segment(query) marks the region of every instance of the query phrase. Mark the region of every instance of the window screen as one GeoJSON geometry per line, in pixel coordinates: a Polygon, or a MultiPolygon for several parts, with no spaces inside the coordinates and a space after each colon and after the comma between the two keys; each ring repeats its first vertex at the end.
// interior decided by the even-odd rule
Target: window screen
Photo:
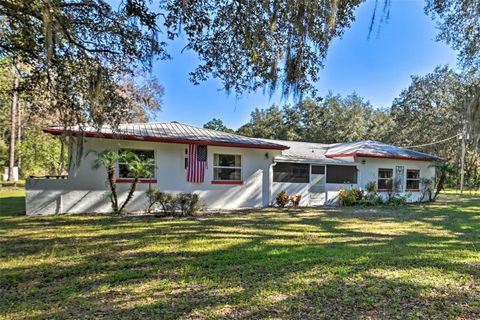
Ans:
{"type": "Polygon", "coordinates": [[[311,173],[314,174],[325,174],[325,166],[312,165],[311,169],[311,173]]]}
{"type": "Polygon", "coordinates": [[[327,183],[348,184],[357,184],[357,167],[353,166],[327,165],[327,176],[326,181],[327,183]]]}
{"type": "Polygon", "coordinates": [[[309,164],[293,163],[278,162],[273,168],[273,182],[281,182],[302,183],[309,183],[309,164]]]}

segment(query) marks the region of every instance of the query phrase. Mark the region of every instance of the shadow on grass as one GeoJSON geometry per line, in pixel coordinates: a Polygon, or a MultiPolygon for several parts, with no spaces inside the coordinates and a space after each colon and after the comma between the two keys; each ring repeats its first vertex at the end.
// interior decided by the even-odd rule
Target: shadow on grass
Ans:
{"type": "Polygon", "coordinates": [[[0,260],[7,261],[0,270],[0,315],[15,318],[97,318],[101,317],[137,319],[152,317],[164,319],[185,318],[256,318],[273,317],[302,319],[309,318],[457,318],[474,319],[480,317],[480,264],[471,257],[478,257],[480,223],[476,200],[475,204],[372,209],[331,209],[261,210],[255,213],[172,220],[144,217],[138,218],[101,216],[89,217],[76,216],[66,217],[10,218],[6,226],[9,230],[0,236],[0,260]]]}
{"type": "Polygon", "coordinates": [[[23,196],[13,196],[11,197],[1,197],[0,200],[0,217],[3,216],[18,216],[25,215],[25,197],[23,196]]]}

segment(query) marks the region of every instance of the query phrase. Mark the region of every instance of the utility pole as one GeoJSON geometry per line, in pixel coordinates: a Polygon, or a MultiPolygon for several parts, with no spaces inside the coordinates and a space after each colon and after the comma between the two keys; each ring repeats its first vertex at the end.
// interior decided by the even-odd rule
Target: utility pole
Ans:
{"type": "Polygon", "coordinates": [[[466,123],[465,121],[463,126],[462,133],[462,141],[461,160],[460,180],[460,193],[463,194],[464,188],[464,183],[465,167],[466,147],[466,123]]]}
{"type": "Polygon", "coordinates": [[[10,113],[10,136],[9,161],[8,182],[14,182],[14,178],[13,171],[14,171],[15,151],[16,129],[16,119],[17,114],[19,93],[18,94],[19,83],[18,66],[16,62],[12,67],[13,81],[13,92],[12,103],[10,113]]]}

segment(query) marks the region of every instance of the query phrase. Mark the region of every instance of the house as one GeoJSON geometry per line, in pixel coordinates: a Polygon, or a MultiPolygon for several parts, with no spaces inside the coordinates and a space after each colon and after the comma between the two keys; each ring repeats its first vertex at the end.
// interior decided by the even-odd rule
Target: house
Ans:
{"type": "MultiPolygon", "coordinates": [[[[271,204],[279,192],[283,190],[292,195],[302,195],[301,206],[313,206],[337,203],[339,189],[352,187],[363,188],[369,181],[375,181],[381,194],[387,195],[394,187],[410,201],[421,201],[421,178],[433,179],[436,171],[429,165],[441,159],[430,155],[373,141],[364,141],[349,143],[327,144],[259,139],[231,134],[174,122],[164,123],[126,124],[116,127],[104,126],[98,130],[92,127],[71,127],[66,134],[83,141],[70,151],[72,159],[67,177],[28,178],[26,182],[26,210],[29,215],[110,212],[110,203],[107,197],[109,191],[105,170],[92,168],[95,156],[90,150],[101,151],[107,149],[128,149],[145,159],[152,159],[155,164],[153,176],[142,177],[133,199],[127,207],[127,211],[143,211],[146,205],[145,191],[154,186],[163,191],[175,193],[180,192],[196,192],[210,209],[227,209],[265,207],[271,204]]],[[[116,171],[119,194],[125,198],[131,179],[124,164],[118,162],[116,171]]],[[[62,128],[47,128],[44,132],[55,135],[63,134],[62,128]]]]}

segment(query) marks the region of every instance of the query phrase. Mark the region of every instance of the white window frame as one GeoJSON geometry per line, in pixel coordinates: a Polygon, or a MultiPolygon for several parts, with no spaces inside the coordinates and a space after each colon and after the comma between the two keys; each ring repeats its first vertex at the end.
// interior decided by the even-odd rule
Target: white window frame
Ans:
{"type": "MultiPolygon", "coordinates": [[[[135,148],[121,147],[123,148],[118,149],[118,152],[121,152],[125,150],[130,151],[152,151],[153,153],[153,158],[154,162],[153,169],[153,173],[152,177],[139,177],[139,179],[156,179],[157,170],[156,165],[156,154],[155,149],[151,149],[135,148]]],[[[126,163],[122,162],[118,162],[117,160],[116,169],[116,178],[119,179],[134,179],[131,177],[121,177],[120,174],[120,165],[126,163]]]]}
{"type": "Polygon", "coordinates": [[[405,178],[405,187],[406,191],[418,191],[420,188],[420,169],[406,169],[405,178]],[[407,187],[409,179],[411,181],[418,181],[418,188],[416,189],[408,189],[407,187]],[[408,178],[408,171],[417,171],[418,173],[418,178],[412,179],[414,178],[408,178]]]}
{"type": "Polygon", "coordinates": [[[212,168],[213,180],[216,181],[243,181],[243,165],[242,156],[241,154],[229,153],[224,153],[217,152],[213,153],[213,161],[212,168]],[[224,168],[229,169],[240,169],[240,180],[235,180],[215,179],[215,170],[216,168],[220,168],[220,169],[224,168]],[[240,167],[228,166],[223,166],[215,165],[215,159],[216,155],[223,156],[223,155],[230,156],[239,156],[240,158],[240,167]]]}
{"type": "Polygon", "coordinates": [[[380,192],[390,192],[394,190],[395,189],[394,182],[394,176],[395,172],[394,168],[379,167],[377,170],[377,190],[380,192]],[[378,183],[379,180],[391,180],[392,188],[390,189],[380,189],[378,183]],[[392,174],[390,178],[381,178],[379,172],[381,170],[391,170],[392,174]]]}

